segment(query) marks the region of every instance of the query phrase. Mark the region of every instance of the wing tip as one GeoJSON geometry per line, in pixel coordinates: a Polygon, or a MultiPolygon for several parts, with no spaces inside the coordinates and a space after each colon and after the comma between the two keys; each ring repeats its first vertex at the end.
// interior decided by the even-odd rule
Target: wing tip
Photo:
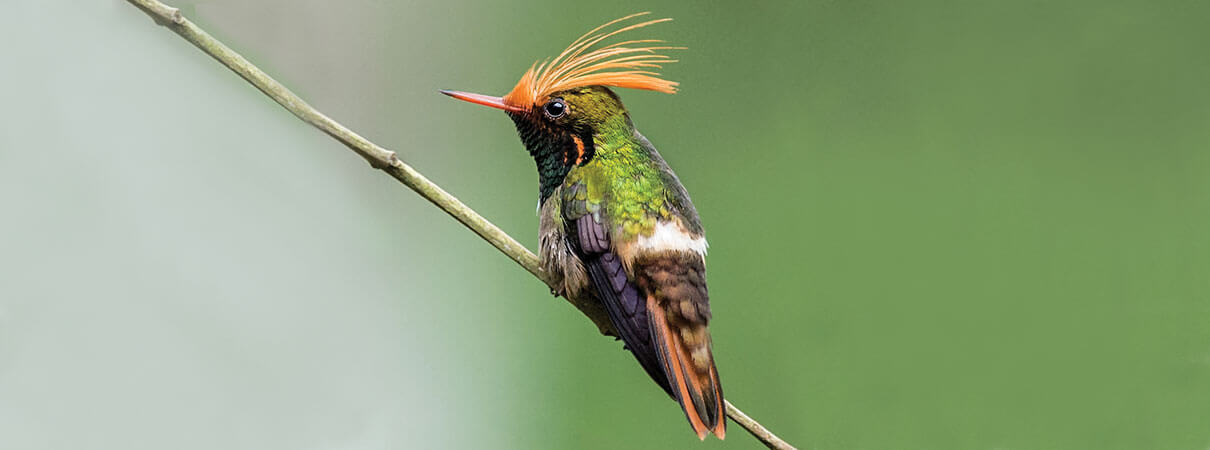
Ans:
{"type": "Polygon", "coordinates": [[[710,375],[713,383],[716,412],[715,413],[717,422],[713,430],[713,434],[720,440],[724,440],[726,435],[726,423],[727,419],[725,402],[725,398],[721,388],[716,366],[712,362],[710,370],[710,375]]]}

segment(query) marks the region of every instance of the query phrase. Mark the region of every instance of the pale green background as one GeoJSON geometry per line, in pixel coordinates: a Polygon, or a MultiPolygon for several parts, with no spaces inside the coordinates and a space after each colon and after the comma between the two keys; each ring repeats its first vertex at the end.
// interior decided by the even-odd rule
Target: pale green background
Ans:
{"type": "MultiPolygon", "coordinates": [[[[1204,449],[1210,446],[1210,79],[1210,5],[1204,2],[857,2],[438,2],[223,0],[181,3],[187,14],[333,117],[390,149],[529,246],[535,244],[536,175],[505,115],[439,96],[441,87],[504,94],[528,65],[603,21],[642,9],[677,20],[644,33],[690,47],[665,73],[684,87],[677,96],[622,91],[635,121],[677,170],[700,210],[712,244],[709,260],[716,354],[729,399],[804,449],[1204,449]]],[[[681,414],[616,343],[597,335],[586,320],[495,250],[322,134],[294,119],[249,86],[123,1],[6,2],[0,24],[0,449],[758,448],[737,426],[726,441],[695,442],[681,414]]]]}

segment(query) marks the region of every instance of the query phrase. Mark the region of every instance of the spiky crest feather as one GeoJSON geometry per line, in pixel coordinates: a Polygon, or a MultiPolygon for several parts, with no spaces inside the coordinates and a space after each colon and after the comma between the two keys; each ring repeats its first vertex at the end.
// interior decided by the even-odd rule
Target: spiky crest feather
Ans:
{"type": "Polygon", "coordinates": [[[664,41],[648,39],[618,42],[590,51],[586,51],[591,47],[609,38],[624,32],[672,20],[668,18],[651,20],[624,26],[613,31],[601,32],[606,28],[650,13],[642,12],[616,19],[591,30],[575,41],[554,59],[533,65],[523,75],[513,90],[503,97],[504,102],[509,105],[526,109],[545,101],[550,94],[572,88],[597,85],[648,90],[672,94],[676,92],[677,82],[661,79],[659,73],[650,69],[661,69],[663,64],[677,62],[667,56],[656,52],[662,50],[684,49],[684,47],[654,46],[648,45],[664,41]]]}

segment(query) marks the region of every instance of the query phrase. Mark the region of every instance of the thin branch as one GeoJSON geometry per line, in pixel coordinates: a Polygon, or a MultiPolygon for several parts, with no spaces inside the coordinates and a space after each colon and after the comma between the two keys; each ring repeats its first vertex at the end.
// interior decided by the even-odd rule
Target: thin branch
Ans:
{"type": "MultiPolygon", "coordinates": [[[[369,162],[370,166],[384,171],[428,200],[483,238],[547,285],[551,284],[548,275],[541,269],[538,258],[513,238],[398,158],[395,152],[384,149],[323,114],[240,55],[185,18],[178,9],[155,0],[127,0],[148,14],[158,23],[167,27],[236,73],[303,121],[312,125],[342,143],[369,162]]],[[[602,333],[609,333],[613,328],[607,315],[599,305],[568,299],[571,303],[594,322],[602,333]]]]}
{"type": "Polygon", "coordinates": [[[747,415],[728,400],[724,400],[726,407],[726,414],[734,422],[740,425],[769,448],[780,450],[793,450],[795,448],[774,434],[758,422],[747,415]]]}
{"type": "MultiPolygon", "coordinates": [[[[450,215],[535,276],[554,291],[551,280],[541,268],[538,257],[506,233],[398,158],[395,152],[384,149],[321,113],[267,74],[184,17],[179,10],[156,0],[127,0],[150,16],[158,23],[170,29],[236,73],[296,116],[337,140],[368,161],[371,166],[387,173],[450,215]]],[[[727,415],[768,447],[776,449],[795,449],[726,400],[727,415]]],[[[602,334],[610,332],[612,327],[606,314],[598,305],[567,299],[571,303],[597,325],[602,334]]]]}

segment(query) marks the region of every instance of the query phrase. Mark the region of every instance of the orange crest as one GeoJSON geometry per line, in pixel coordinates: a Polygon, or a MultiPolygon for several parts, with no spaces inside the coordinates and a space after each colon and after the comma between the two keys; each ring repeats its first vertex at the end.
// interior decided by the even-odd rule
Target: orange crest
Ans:
{"type": "Polygon", "coordinates": [[[502,100],[508,105],[525,109],[544,101],[552,93],[578,87],[598,85],[649,90],[672,94],[676,92],[677,83],[659,78],[659,74],[653,70],[676,61],[657,51],[685,48],[649,45],[664,42],[657,40],[630,40],[607,45],[591,51],[587,51],[590,47],[623,32],[673,20],[668,18],[651,20],[621,27],[612,31],[603,31],[611,26],[650,13],[645,12],[634,14],[611,21],[590,31],[575,41],[555,59],[532,66],[527,70],[515,87],[502,100]]]}

